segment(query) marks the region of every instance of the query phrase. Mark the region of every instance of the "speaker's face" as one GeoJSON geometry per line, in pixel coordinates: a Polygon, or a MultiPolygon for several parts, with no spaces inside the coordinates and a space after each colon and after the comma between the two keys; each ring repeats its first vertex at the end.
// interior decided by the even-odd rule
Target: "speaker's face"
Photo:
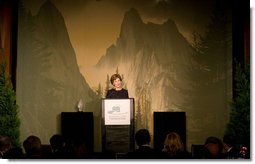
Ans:
{"type": "Polygon", "coordinates": [[[114,80],[113,85],[115,88],[116,89],[121,89],[122,85],[121,87],[121,80],[118,78],[114,80]]]}

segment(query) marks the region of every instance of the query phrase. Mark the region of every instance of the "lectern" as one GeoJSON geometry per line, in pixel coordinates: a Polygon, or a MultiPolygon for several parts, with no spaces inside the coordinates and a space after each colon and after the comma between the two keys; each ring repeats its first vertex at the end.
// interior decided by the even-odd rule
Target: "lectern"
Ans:
{"type": "Polygon", "coordinates": [[[102,99],[102,151],[112,151],[116,153],[126,153],[134,150],[135,143],[134,142],[134,101],[133,97],[128,99],[102,99]]]}

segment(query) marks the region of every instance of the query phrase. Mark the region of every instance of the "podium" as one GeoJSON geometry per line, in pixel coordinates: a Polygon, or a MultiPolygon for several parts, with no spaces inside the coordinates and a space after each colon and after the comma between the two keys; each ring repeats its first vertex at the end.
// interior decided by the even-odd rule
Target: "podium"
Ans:
{"type": "Polygon", "coordinates": [[[102,99],[102,151],[104,152],[108,151],[112,151],[115,153],[125,153],[129,152],[134,151],[135,144],[134,139],[134,101],[133,97],[128,99],[102,99]]]}

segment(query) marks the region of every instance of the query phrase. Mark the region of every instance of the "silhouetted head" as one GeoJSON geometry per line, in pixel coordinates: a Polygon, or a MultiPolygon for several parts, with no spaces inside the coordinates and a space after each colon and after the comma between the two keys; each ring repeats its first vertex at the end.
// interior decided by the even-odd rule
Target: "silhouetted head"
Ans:
{"type": "Polygon", "coordinates": [[[149,144],[151,140],[149,131],[146,129],[140,129],[140,130],[136,132],[135,137],[136,142],[138,146],[145,145],[145,144],[149,144]]]}
{"type": "Polygon", "coordinates": [[[57,134],[53,135],[50,139],[50,143],[53,151],[62,149],[63,148],[65,144],[65,140],[64,140],[63,136],[57,134]]]}
{"type": "Polygon", "coordinates": [[[231,147],[235,146],[236,142],[236,140],[234,136],[229,134],[226,134],[225,136],[224,134],[223,141],[227,146],[231,147]]]}
{"type": "Polygon", "coordinates": [[[0,152],[4,153],[11,149],[12,145],[12,141],[10,137],[6,135],[0,135],[0,152]]]}
{"type": "Polygon", "coordinates": [[[30,135],[32,136],[27,137],[27,139],[23,142],[23,146],[27,155],[31,156],[40,154],[41,150],[41,142],[40,138],[39,138],[36,136],[30,135]]]}
{"type": "Polygon", "coordinates": [[[210,155],[215,156],[216,156],[222,153],[223,147],[223,145],[220,139],[216,137],[208,137],[206,140],[204,146],[205,144],[205,147],[210,155]]]}

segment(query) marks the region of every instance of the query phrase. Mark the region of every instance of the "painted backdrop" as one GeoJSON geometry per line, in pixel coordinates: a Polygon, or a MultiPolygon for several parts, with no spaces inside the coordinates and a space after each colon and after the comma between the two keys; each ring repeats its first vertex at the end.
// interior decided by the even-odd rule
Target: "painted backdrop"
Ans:
{"type": "Polygon", "coordinates": [[[207,136],[217,136],[222,138],[228,121],[229,105],[232,95],[232,53],[231,10],[230,5],[223,0],[219,2],[215,0],[200,1],[180,0],[78,0],[72,1],[48,0],[21,0],[19,5],[17,79],[17,102],[19,106],[21,121],[21,140],[32,134],[39,136],[44,144],[49,144],[49,139],[53,134],[60,133],[60,112],[77,112],[77,105],[80,100],[84,103],[84,111],[94,112],[95,151],[100,151],[101,147],[100,120],[101,98],[105,96],[107,90],[112,87],[109,81],[110,76],[117,72],[122,75],[124,86],[129,92],[129,96],[135,98],[135,123],[136,129],[147,128],[153,133],[153,111],[186,111],[187,123],[187,145],[189,150],[192,144],[203,144],[207,136]]]}

